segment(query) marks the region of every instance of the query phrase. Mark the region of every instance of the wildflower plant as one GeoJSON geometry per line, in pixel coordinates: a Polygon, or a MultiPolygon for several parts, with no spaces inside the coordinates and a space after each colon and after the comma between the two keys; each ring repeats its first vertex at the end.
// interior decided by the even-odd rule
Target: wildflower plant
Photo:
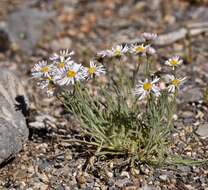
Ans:
{"type": "Polygon", "coordinates": [[[177,56],[172,57],[162,64],[165,67],[170,67],[170,74],[166,76],[156,76],[157,71],[152,71],[152,64],[155,64],[152,57],[157,53],[151,43],[158,36],[155,34],[144,33],[142,36],[144,40],[143,44],[121,45],[115,46],[111,49],[98,52],[96,57],[91,60],[87,67],[75,62],[72,58],[73,53],[68,50],[60,51],[49,58],[49,62],[43,61],[36,65],[32,70],[32,76],[37,78],[39,86],[43,89],[50,95],[56,96],[63,104],[68,112],[71,113],[80,125],[83,132],[78,139],[71,139],[71,140],[89,145],[89,150],[96,155],[122,155],[141,162],[154,163],[166,162],[170,158],[168,152],[170,142],[169,139],[173,124],[173,116],[176,111],[176,100],[179,89],[186,79],[177,77],[177,68],[182,64],[182,60],[177,56]],[[131,68],[126,64],[128,60],[136,60],[131,68]]]}

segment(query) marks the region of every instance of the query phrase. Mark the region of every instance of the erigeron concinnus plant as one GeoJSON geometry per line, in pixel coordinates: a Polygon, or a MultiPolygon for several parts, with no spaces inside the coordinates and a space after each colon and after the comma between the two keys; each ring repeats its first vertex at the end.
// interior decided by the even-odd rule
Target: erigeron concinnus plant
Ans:
{"type": "Polygon", "coordinates": [[[157,51],[152,47],[151,43],[157,36],[154,34],[145,33],[141,36],[145,39],[142,44],[122,45],[117,45],[111,49],[98,52],[96,58],[92,59],[87,67],[77,63],[72,58],[73,53],[68,50],[64,50],[54,54],[46,61],[41,61],[35,65],[32,71],[33,77],[37,78],[39,86],[46,91],[49,96],[55,95],[64,105],[67,111],[70,112],[79,123],[84,133],[77,141],[89,145],[89,151],[91,151],[96,155],[122,155],[127,156],[133,160],[137,160],[150,163],[162,162],[168,159],[169,137],[171,129],[173,125],[173,116],[176,110],[176,99],[179,89],[185,78],[179,78],[177,75],[177,68],[182,64],[182,60],[178,56],[174,56],[166,61],[163,65],[170,67],[170,75],[160,76],[155,76],[156,71],[153,71],[154,63],[154,55],[157,51]],[[127,64],[127,60],[131,60],[131,64],[127,64]]]}

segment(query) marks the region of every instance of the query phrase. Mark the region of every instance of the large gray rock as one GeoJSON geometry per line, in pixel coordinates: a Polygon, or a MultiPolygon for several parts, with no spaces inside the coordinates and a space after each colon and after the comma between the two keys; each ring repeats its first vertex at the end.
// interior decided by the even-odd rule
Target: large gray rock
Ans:
{"type": "Polygon", "coordinates": [[[52,34],[57,30],[56,25],[54,25],[55,21],[55,14],[50,12],[43,11],[33,8],[25,7],[12,13],[8,16],[7,25],[7,29],[12,42],[16,43],[19,49],[20,49],[25,53],[30,55],[34,53],[35,53],[35,49],[37,44],[42,37],[46,34],[50,36],[52,34]],[[49,21],[53,19],[54,23],[49,21]]]}
{"type": "Polygon", "coordinates": [[[28,137],[28,131],[25,118],[24,116],[27,112],[27,106],[26,102],[28,102],[26,96],[24,89],[19,79],[11,72],[5,69],[0,68],[0,164],[8,160],[13,157],[21,150],[24,143],[28,137]]]}

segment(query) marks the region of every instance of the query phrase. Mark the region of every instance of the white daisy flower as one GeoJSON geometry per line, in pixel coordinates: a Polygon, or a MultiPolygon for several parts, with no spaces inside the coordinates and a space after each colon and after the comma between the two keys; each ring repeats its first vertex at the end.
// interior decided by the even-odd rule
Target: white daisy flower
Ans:
{"type": "Polygon", "coordinates": [[[47,61],[42,60],[40,61],[36,64],[35,65],[31,70],[32,74],[32,75],[34,78],[49,77],[50,75],[51,70],[52,66],[53,65],[49,65],[48,66],[47,61]]]}
{"type": "Polygon", "coordinates": [[[142,37],[147,41],[153,41],[157,38],[157,34],[152,33],[148,33],[146,32],[142,34],[142,37]]]}
{"type": "Polygon", "coordinates": [[[166,61],[165,62],[166,65],[173,67],[174,70],[176,68],[174,67],[178,67],[177,66],[182,64],[183,62],[182,58],[181,60],[179,56],[174,56],[172,57],[166,61]]]}
{"type": "Polygon", "coordinates": [[[100,74],[105,74],[105,69],[103,65],[97,65],[93,62],[95,61],[90,61],[90,67],[88,68],[86,68],[87,74],[89,77],[98,76],[102,75],[100,74]]]}
{"type": "Polygon", "coordinates": [[[155,55],[156,53],[156,52],[155,48],[151,47],[152,46],[147,46],[146,49],[146,53],[149,55],[155,55]]]}
{"type": "Polygon", "coordinates": [[[99,57],[103,57],[101,58],[108,57],[112,57],[112,55],[113,55],[111,50],[104,50],[97,53],[98,58],[99,57]]]}
{"type": "Polygon", "coordinates": [[[62,63],[60,62],[54,62],[53,67],[53,73],[56,73],[56,69],[57,70],[61,69],[59,70],[64,69],[66,69],[64,68],[72,65],[75,63],[73,60],[69,60],[62,63]]]}
{"type": "Polygon", "coordinates": [[[143,46],[145,45],[143,44],[139,45],[133,45],[131,48],[131,52],[137,54],[138,55],[139,54],[144,56],[145,54],[146,56],[146,52],[147,46],[143,46]]]}
{"type": "Polygon", "coordinates": [[[81,64],[73,63],[72,65],[68,65],[63,69],[57,69],[55,74],[54,72],[54,79],[57,84],[61,86],[68,85],[72,84],[72,85],[76,82],[74,81],[79,81],[84,79],[86,78],[86,74],[82,65],[81,64]]]}
{"type": "Polygon", "coordinates": [[[117,57],[119,57],[128,52],[128,48],[126,44],[125,46],[120,45],[116,45],[114,48],[113,46],[111,52],[112,50],[112,56],[117,57]]]}
{"type": "Polygon", "coordinates": [[[67,63],[70,59],[71,61],[71,55],[75,54],[74,53],[72,50],[71,52],[67,49],[65,50],[60,50],[59,53],[55,53],[49,58],[50,60],[55,62],[57,65],[57,67],[62,68],[64,68],[66,61],[67,63]]]}
{"type": "Polygon", "coordinates": [[[140,80],[138,85],[136,85],[135,92],[134,91],[135,95],[139,96],[139,100],[140,100],[144,99],[147,95],[151,93],[152,92],[157,98],[160,94],[159,87],[155,85],[155,84],[161,79],[156,77],[154,80],[150,81],[147,79],[146,78],[144,82],[141,81],[140,80]]]}
{"type": "Polygon", "coordinates": [[[55,85],[52,79],[50,77],[48,78],[47,78],[38,82],[37,85],[46,92],[49,97],[53,96],[54,94],[55,89],[55,85]]]}
{"type": "Polygon", "coordinates": [[[166,76],[169,81],[170,84],[167,88],[169,93],[173,93],[177,90],[175,89],[179,89],[180,86],[185,82],[186,78],[187,77],[181,78],[177,78],[173,75],[168,75],[166,76]]]}
{"type": "Polygon", "coordinates": [[[121,45],[117,45],[111,48],[113,49],[110,50],[104,50],[97,53],[98,56],[103,58],[104,57],[119,57],[128,52],[129,49],[128,49],[127,45],[123,46],[121,45]]]}

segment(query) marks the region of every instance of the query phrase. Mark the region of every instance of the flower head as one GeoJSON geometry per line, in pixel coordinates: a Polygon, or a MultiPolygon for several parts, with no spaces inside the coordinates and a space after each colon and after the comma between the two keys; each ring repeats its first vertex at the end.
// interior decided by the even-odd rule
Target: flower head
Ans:
{"type": "Polygon", "coordinates": [[[65,68],[70,66],[74,64],[75,62],[72,60],[67,60],[69,61],[65,61],[65,63],[62,63],[54,62],[53,66],[52,75],[58,71],[56,70],[64,70],[65,68]]]}
{"type": "Polygon", "coordinates": [[[64,68],[66,62],[67,62],[71,59],[71,55],[75,54],[74,53],[72,50],[71,52],[67,49],[65,50],[60,50],[59,53],[55,53],[49,58],[50,60],[55,62],[59,68],[64,68]]]}
{"type": "Polygon", "coordinates": [[[126,53],[127,53],[128,49],[129,48],[125,45],[126,46],[118,45],[114,47],[112,47],[112,48],[111,52],[112,50],[112,56],[117,57],[119,57],[126,53]]]}
{"type": "Polygon", "coordinates": [[[97,76],[101,76],[100,75],[105,73],[105,67],[104,69],[103,65],[97,65],[93,62],[95,61],[90,61],[90,67],[86,68],[87,74],[89,77],[97,76]]]}
{"type": "Polygon", "coordinates": [[[145,45],[143,44],[139,45],[133,45],[131,48],[131,52],[136,54],[139,55],[144,55],[142,56],[146,55],[146,52],[147,46],[143,46],[145,45]]]}
{"type": "Polygon", "coordinates": [[[101,58],[108,57],[112,57],[112,51],[110,50],[104,50],[97,53],[98,58],[99,57],[103,57],[101,58]]]}
{"type": "Polygon", "coordinates": [[[153,41],[157,38],[157,34],[152,33],[148,33],[146,32],[142,34],[142,37],[147,41],[153,41]]]}
{"type": "Polygon", "coordinates": [[[50,75],[52,65],[48,65],[47,62],[47,61],[42,60],[40,61],[36,64],[35,65],[31,70],[32,74],[32,75],[34,78],[49,77],[50,75]]]}
{"type": "Polygon", "coordinates": [[[125,46],[119,45],[117,45],[111,48],[113,49],[110,50],[104,50],[97,53],[98,56],[103,58],[104,57],[119,57],[128,52],[128,48],[126,44],[125,46]]]}
{"type": "Polygon", "coordinates": [[[72,85],[76,82],[74,81],[79,81],[84,79],[86,78],[86,74],[85,74],[83,66],[81,66],[81,64],[74,63],[70,65],[68,65],[63,69],[57,69],[55,73],[54,74],[54,79],[57,84],[61,86],[68,85],[72,84],[72,85]]]}
{"type": "Polygon", "coordinates": [[[154,80],[150,81],[147,79],[146,78],[144,82],[140,81],[139,81],[138,85],[136,85],[135,91],[135,95],[138,95],[139,96],[139,100],[141,100],[145,98],[146,96],[152,92],[156,97],[160,95],[159,87],[156,86],[156,84],[160,79],[156,77],[154,80]]]}
{"type": "Polygon", "coordinates": [[[173,67],[174,70],[176,68],[174,67],[178,67],[177,66],[182,64],[183,62],[182,58],[181,60],[179,56],[174,56],[172,57],[166,61],[165,62],[166,65],[173,67]]]}
{"type": "Polygon", "coordinates": [[[179,89],[180,86],[185,82],[186,78],[187,77],[181,78],[177,78],[173,75],[167,75],[167,79],[168,79],[170,84],[169,85],[167,88],[169,93],[173,93],[177,90],[175,89],[179,89]]]}
{"type": "Polygon", "coordinates": [[[156,53],[156,52],[155,48],[151,47],[152,46],[147,46],[146,49],[146,54],[149,55],[155,55],[156,53]]]}

